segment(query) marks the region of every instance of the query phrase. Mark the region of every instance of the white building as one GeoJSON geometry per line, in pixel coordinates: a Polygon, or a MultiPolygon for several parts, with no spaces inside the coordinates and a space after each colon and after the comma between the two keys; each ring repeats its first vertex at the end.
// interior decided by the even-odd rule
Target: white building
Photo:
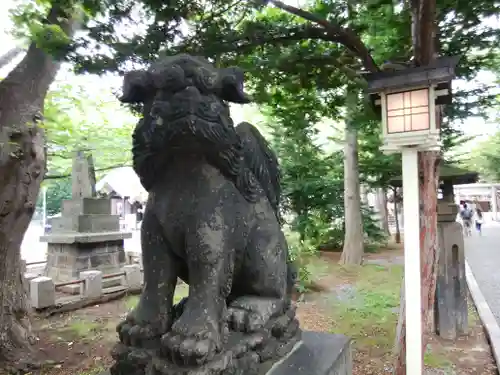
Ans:
{"type": "Polygon", "coordinates": [[[461,201],[465,201],[478,204],[491,220],[496,221],[500,220],[499,218],[498,211],[500,203],[500,183],[477,183],[473,184],[468,184],[454,185],[454,189],[455,201],[457,204],[461,201]]]}

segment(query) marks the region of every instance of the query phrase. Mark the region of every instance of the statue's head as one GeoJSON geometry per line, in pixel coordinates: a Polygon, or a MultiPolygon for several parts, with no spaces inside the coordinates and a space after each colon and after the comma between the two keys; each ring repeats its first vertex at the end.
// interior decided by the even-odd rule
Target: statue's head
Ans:
{"type": "Polygon", "coordinates": [[[189,146],[191,139],[200,141],[204,139],[214,143],[220,142],[231,133],[233,126],[229,113],[227,102],[242,103],[250,103],[249,98],[243,90],[244,73],[238,68],[217,69],[204,58],[185,55],[179,55],[164,58],[153,64],[149,69],[141,71],[132,71],[125,75],[121,100],[125,103],[143,103],[143,124],[158,134],[167,135],[170,146],[178,140],[189,146]]]}
{"type": "Polygon", "coordinates": [[[157,173],[173,155],[202,155],[227,175],[236,179],[235,175],[242,151],[242,145],[230,118],[228,102],[241,103],[249,103],[250,99],[243,90],[244,73],[238,68],[216,68],[204,58],[185,55],[178,55],[161,59],[146,70],[129,72],[124,78],[122,98],[122,103],[141,104],[143,117],[138,123],[133,136],[133,154],[134,168],[147,190],[157,179],[157,173]]]}

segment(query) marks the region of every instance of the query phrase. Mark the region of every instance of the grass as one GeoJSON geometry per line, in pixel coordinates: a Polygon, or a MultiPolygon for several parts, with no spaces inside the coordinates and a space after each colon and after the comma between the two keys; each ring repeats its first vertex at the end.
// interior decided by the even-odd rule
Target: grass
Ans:
{"type": "Polygon", "coordinates": [[[99,332],[102,328],[102,324],[92,321],[80,319],[76,319],[71,321],[65,326],[59,329],[62,334],[67,333],[71,336],[80,339],[93,339],[99,332]]]}
{"type": "Polygon", "coordinates": [[[81,372],[77,375],[98,375],[107,370],[106,369],[106,368],[102,366],[99,366],[85,371],[83,372],[81,372]]]}
{"type": "Polygon", "coordinates": [[[424,355],[424,364],[429,367],[439,369],[451,369],[452,367],[452,363],[441,353],[435,353],[428,350],[424,355]]]}
{"type": "MultiPolygon", "coordinates": [[[[327,274],[328,289],[330,314],[334,318],[332,323],[331,332],[345,335],[353,339],[354,348],[366,354],[371,358],[388,358],[393,355],[392,351],[394,346],[396,329],[398,319],[401,284],[404,270],[402,265],[394,264],[381,265],[369,264],[362,266],[344,266],[326,262],[320,258],[311,261],[309,267],[311,274],[319,278],[327,274]],[[345,290],[349,291],[346,295],[345,290]]],[[[427,367],[449,371],[453,370],[453,365],[446,357],[446,353],[429,346],[424,356],[424,362],[427,367]]],[[[469,308],[469,321],[471,325],[475,324],[479,318],[472,304],[469,308]]]]}
{"type": "MultiPolygon", "coordinates": [[[[184,284],[181,284],[177,286],[174,297],[174,303],[178,303],[183,298],[188,296],[188,285],[184,284]]],[[[124,302],[127,310],[131,310],[135,308],[139,301],[140,296],[134,295],[127,297],[124,302]]]]}
{"type": "Polygon", "coordinates": [[[337,297],[332,307],[332,312],[336,319],[332,331],[343,334],[353,339],[357,348],[370,353],[386,354],[390,352],[394,343],[395,328],[397,324],[401,282],[403,273],[403,267],[399,265],[382,266],[376,265],[366,265],[357,267],[335,267],[339,278],[349,284],[353,290],[352,298],[339,300],[337,297]]]}

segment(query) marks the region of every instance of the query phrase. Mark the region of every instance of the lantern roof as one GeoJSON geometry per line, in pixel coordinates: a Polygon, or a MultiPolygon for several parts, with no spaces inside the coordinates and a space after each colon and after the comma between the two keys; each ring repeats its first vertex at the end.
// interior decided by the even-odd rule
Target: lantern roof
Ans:
{"type": "Polygon", "coordinates": [[[449,89],[451,80],[456,76],[455,69],[461,56],[446,56],[435,59],[431,64],[424,66],[420,66],[408,67],[403,69],[370,73],[364,76],[368,84],[366,91],[369,94],[376,94],[388,90],[393,91],[409,89],[424,86],[438,85],[438,89],[449,89]]]}
{"type": "MultiPolygon", "coordinates": [[[[479,180],[479,173],[461,168],[451,163],[446,162],[442,162],[439,167],[439,179],[445,184],[454,184],[452,185],[475,183],[479,180]]],[[[390,184],[396,187],[402,187],[402,178],[403,177],[399,176],[391,179],[390,184]]]]}

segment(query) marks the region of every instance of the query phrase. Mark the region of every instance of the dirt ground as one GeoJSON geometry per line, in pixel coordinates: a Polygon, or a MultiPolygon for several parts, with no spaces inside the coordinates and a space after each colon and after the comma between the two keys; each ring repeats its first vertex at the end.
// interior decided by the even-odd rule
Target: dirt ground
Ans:
{"type": "MultiPolygon", "coordinates": [[[[365,266],[347,268],[338,266],[339,253],[325,253],[310,263],[310,272],[316,280],[314,290],[299,297],[298,306],[298,315],[303,330],[309,330],[341,333],[353,338],[354,367],[352,375],[379,375],[391,373],[393,359],[392,348],[397,318],[402,271],[401,261],[402,253],[399,247],[366,256],[365,266]]],[[[41,359],[52,361],[47,367],[32,374],[49,375],[87,375],[98,374],[111,365],[110,350],[117,339],[115,326],[137,302],[138,296],[129,296],[120,300],[42,319],[35,319],[34,324],[39,338],[37,346],[41,359]]],[[[450,343],[435,336],[430,337],[425,361],[428,375],[464,375],[468,374],[493,375],[497,372],[484,332],[475,309],[471,304],[469,318],[469,335],[450,343]]],[[[187,294],[184,286],[178,293],[177,297],[187,294]]]]}

